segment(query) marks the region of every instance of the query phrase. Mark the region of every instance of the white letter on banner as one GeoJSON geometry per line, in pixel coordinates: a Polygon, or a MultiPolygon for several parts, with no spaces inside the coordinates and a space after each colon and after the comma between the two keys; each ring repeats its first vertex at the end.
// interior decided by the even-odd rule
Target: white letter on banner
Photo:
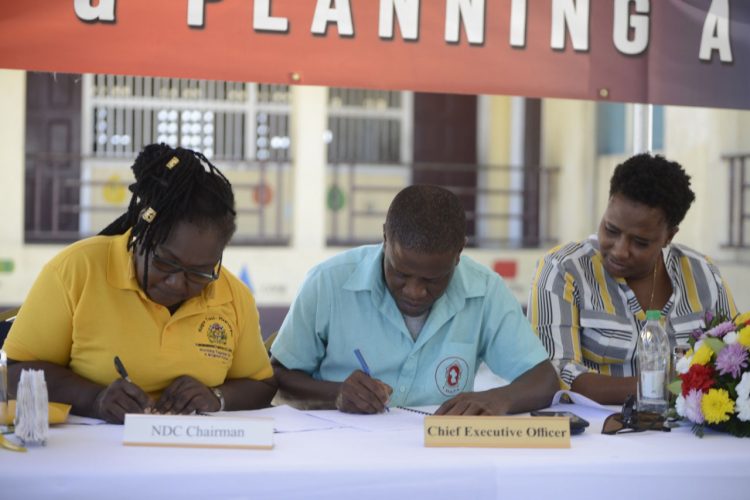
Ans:
{"type": "Polygon", "coordinates": [[[318,0],[315,11],[311,30],[313,34],[322,35],[326,35],[327,24],[330,22],[335,22],[340,36],[353,36],[354,33],[349,0],[333,0],[336,7],[330,8],[331,0],[318,0]]]}
{"type": "Polygon", "coordinates": [[[510,45],[514,47],[525,47],[526,43],[527,5],[527,0],[512,0],[510,26],[510,45]]]}
{"type": "Polygon", "coordinates": [[[649,43],[649,16],[647,15],[650,11],[650,0],[616,0],[614,7],[614,18],[613,41],[616,48],[622,53],[628,55],[636,55],[642,53],[647,47],[649,43]],[[635,12],[642,15],[630,15],[630,5],[635,3],[635,12]],[[630,28],[633,28],[633,39],[629,39],[630,28]]]}
{"type": "Polygon", "coordinates": [[[418,40],[419,16],[419,0],[380,0],[379,34],[380,38],[389,39],[393,38],[394,27],[394,10],[399,22],[399,26],[402,36],[406,40],[418,40]]]}
{"type": "Polygon", "coordinates": [[[187,22],[189,26],[194,27],[204,27],[204,12],[205,0],[188,0],[188,11],[187,22]]]}
{"type": "Polygon", "coordinates": [[[76,14],[81,20],[89,22],[95,21],[106,22],[115,22],[115,0],[99,0],[98,5],[94,7],[91,0],[74,0],[74,9],[76,14]]]}
{"type": "Polygon", "coordinates": [[[187,17],[188,26],[196,28],[203,28],[205,24],[205,4],[209,2],[218,2],[222,0],[188,0],[188,19],[187,17]]]}
{"type": "Polygon", "coordinates": [[[254,7],[253,28],[257,31],[265,31],[286,32],[288,29],[289,23],[287,18],[281,17],[273,17],[270,15],[271,5],[270,6],[271,0],[255,0],[254,7]]]}
{"type": "Polygon", "coordinates": [[[713,50],[718,50],[721,62],[728,63],[733,62],[730,40],[729,19],[729,9],[728,0],[713,0],[704,23],[699,54],[699,59],[705,61],[711,61],[713,50]]]}
{"type": "Polygon", "coordinates": [[[565,50],[565,32],[566,25],[568,26],[574,50],[579,51],[587,51],[589,47],[589,0],[553,0],[552,11],[551,48],[559,50],[565,50]]]}
{"type": "Polygon", "coordinates": [[[445,41],[451,43],[459,43],[460,19],[463,18],[467,38],[470,44],[480,44],[484,43],[485,8],[485,0],[447,0],[446,7],[445,41]]]}

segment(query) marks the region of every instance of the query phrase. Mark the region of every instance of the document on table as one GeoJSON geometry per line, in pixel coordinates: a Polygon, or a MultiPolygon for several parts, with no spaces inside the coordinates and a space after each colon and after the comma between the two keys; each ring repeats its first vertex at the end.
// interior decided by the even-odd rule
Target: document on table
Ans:
{"type": "MultiPolygon", "coordinates": [[[[348,427],[370,432],[401,430],[423,427],[425,414],[405,409],[395,407],[391,407],[390,411],[377,414],[354,414],[341,412],[337,410],[320,410],[307,412],[308,414],[334,422],[338,424],[342,427],[348,427]]],[[[431,412],[438,407],[430,407],[427,411],[431,412]]],[[[422,407],[418,409],[425,411],[422,407]]]]}
{"type": "MultiPolygon", "coordinates": [[[[389,412],[370,415],[344,413],[337,410],[315,410],[303,411],[295,409],[287,405],[282,405],[263,409],[214,413],[209,414],[219,418],[223,415],[235,417],[269,417],[274,419],[274,432],[279,433],[300,432],[332,429],[346,427],[367,431],[382,431],[421,428],[425,414],[401,408],[391,408],[389,412]]],[[[73,415],[69,415],[66,424],[81,425],[93,425],[107,423],[102,420],[73,415]]],[[[416,408],[431,414],[437,407],[416,408]]]]}
{"type": "Polygon", "coordinates": [[[554,396],[550,406],[548,410],[555,411],[570,411],[583,418],[604,418],[609,415],[618,411],[617,407],[611,407],[602,405],[578,393],[568,390],[559,390],[554,396]]]}
{"type": "MultiPolygon", "coordinates": [[[[311,414],[295,409],[287,405],[273,407],[255,410],[224,412],[219,412],[207,414],[219,418],[223,416],[240,417],[269,417],[274,419],[274,431],[278,433],[291,432],[299,432],[315,430],[324,430],[342,427],[342,425],[330,420],[319,418],[311,414]]],[[[88,425],[107,424],[104,420],[73,415],[69,415],[65,423],[73,425],[88,425]]]]}
{"type": "Polygon", "coordinates": [[[104,420],[94,418],[75,415],[68,415],[65,424],[74,425],[99,425],[108,423],[104,420]]]}
{"type": "MultiPolygon", "coordinates": [[[[274,430],[276,433],[299,432],[318,430],[326,430],[341,427],[343,426],[333,421],[316,416],[316,412],[307,412],[298,410],[287,405],[282,405],[278,406],[256,410],[240,411],[235,411],[228,413],[232,416],[263,417],[270,417],[274,419],[274,430]]],[[[216,416],[221,416],[221,413],[217,413],[216,416]]]]}

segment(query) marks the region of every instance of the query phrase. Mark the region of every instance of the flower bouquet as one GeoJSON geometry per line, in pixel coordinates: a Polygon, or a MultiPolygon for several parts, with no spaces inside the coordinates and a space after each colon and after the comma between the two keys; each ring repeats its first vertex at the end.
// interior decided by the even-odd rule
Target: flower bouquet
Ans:
{"type": "Polygon", "coordinates": [[[732,320],[714,316],[709,312],[706,317],[706,328],[693,333],[689,341],[690,349],[676,364],[675,370],[679,377],[668,388],[676,395],[675,408],[677,414],[693,423],[693,433],[702,437],[705,426],[741,437],[750,437],[750,374],[748,357],[750,353],[750,313],[745,313],[732,320]]]}

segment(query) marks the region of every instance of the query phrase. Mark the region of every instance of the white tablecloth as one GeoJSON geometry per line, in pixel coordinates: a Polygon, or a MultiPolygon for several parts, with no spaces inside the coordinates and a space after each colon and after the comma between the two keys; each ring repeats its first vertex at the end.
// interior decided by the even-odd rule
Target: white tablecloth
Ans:
{"type": "Polygon", "coordinates": [[[421,429],[369,432],[345,428],[276,434],[273,451],[252,450],[131,447],[122,445],[122,427],[109,425],[85,426],[67,425],[51,429],[48,445],[17,454],[0,449],[0,499],[72,498],[179,498],[374,499],[378,500],[536,498],[612,499],[643,500],[648,498],[717,500],[750,498],[750,439],[739,439],[709,431],[702,440],[692,435],[686,426],[670,433],[650,432],[611,436],[600,435],[601,421],[594,421],[583,435],[572,437],[572,449],[526,449],[424,448],[421,429]]]}

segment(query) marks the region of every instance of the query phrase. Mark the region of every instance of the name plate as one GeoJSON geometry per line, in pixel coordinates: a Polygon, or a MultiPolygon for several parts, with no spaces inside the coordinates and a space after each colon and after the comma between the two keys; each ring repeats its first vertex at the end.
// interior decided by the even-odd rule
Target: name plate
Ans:
{"type": "Polygon", "coordinates": [[[481,416],[427,416],[424,420],[424,441],[426,447],[485,447],[508,448],[570,448],[570,425],[568,417],[503,417],[481,416]]]}
{"type": "Polygon", "coordinates": [[[214,447],[235,448],[272,449],[273,445],[274,420],[270,418],[259,418],[212,416],[170,415],[126,414],[125,418],[123,442],[125,445],[146,446],[214,447]]]}

